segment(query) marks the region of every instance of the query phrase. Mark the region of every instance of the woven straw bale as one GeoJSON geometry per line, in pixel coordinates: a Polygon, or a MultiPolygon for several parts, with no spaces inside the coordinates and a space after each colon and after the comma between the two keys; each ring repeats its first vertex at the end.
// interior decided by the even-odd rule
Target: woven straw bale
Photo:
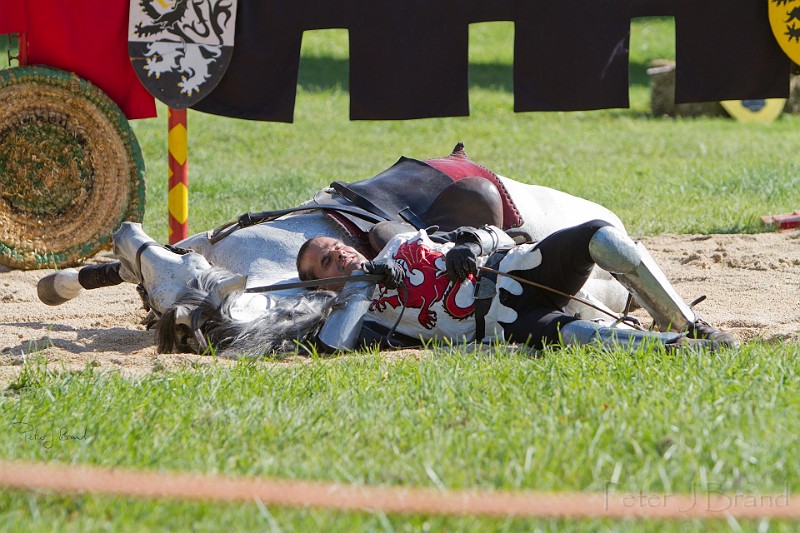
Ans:
{"type": "Polygon", "coordinates": [[[0,216],[0,264],[19,269],[48,268],[74,266],[111,244],[111,234],[124,220],[141,221],[144,211],[144,166],[139,146],[122,112],[101,90],[72,74],[45,67],[20,67],[0,71],[0,216]]]}

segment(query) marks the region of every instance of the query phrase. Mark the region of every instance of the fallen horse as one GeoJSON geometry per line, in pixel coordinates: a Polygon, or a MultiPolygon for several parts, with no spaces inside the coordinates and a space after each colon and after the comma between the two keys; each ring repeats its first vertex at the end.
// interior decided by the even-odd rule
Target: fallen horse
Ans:
{"type": "MultiPolygon", "coordinates": [[[[260,287],[297,279],[295,260],[302,244],[311,237],[329,236],[361,251],[365,257],[375,256],[383,243],[377,244],[373,228],[389,223],[417,229],[449,231],[462,226],[497,226],[522,243],[535,243],[560,230],[600,218],[614,227],[614,238],[596,246],[595,270],[565,310],[593,324],[570,338],[577,343],[599,342],[636,345],[646,340],[674,346],[686,338],[685,331],[693,332],[695,337],[713,337],[708,345],[733,344],[728,337],[700,321],[689,305],[682,301],[644,248],[630,240],[619,218],[603,206],[550,188],[520,183],[498,175],[469,160],[460,143],[448,157],[423,161],[402,158],[394,166],[373,178],[353,183],[336,182],[297,208],[271,212],[249,213],[217,229],[190,237],[172,248],[161,246],[146,234],[139,224],[125,223],[114,235],[114,253],[119,262],[60,271],[39,280],[39,297],[46,304],[57,305],[78,296],[80,291],[127,282],[139,285],[154,325],[159,331],[159,351],[205,351],[211,346],[234,355],[252,355],[295,349],[296,343],[334,337],[337,342],[323,343],[323,347],[346,350],[358,346],[363,317],[349,317],[346,302],[369,293],[372,285],[354,282],[340,295],[294,288],[265,293],[256,291],[260,287]],[[630,295],[652,315],[661,332],[643,332],[609,316],[624,314],[630,295]],[[355,333],[344,342],[342,328],[355,333]]],[[[373,331],[367,337],[374,340],[387,332],[373,331]]]]}

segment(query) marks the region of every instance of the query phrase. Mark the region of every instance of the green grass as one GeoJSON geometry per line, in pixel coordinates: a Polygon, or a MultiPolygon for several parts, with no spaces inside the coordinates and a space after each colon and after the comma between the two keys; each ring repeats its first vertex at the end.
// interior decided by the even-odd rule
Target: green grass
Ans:
{"type": "MultiPolygon", "coordinates": [[[[477,355],[466,350],[434,350],[428,357],[387,360],[381,355],[363,354],[298,365],[239,364],[231,370],[212,367],[154,374],[136,381],[92,371],[48,376],[44,368],[33,366],[1,403],[0,426],[28,421],[44,435],[61,427],[89,437],[85,442],[54,443],[51,449],[25,440],[15,429],[0,434],[0,456],[115,466],[282,477],[377,485],[518,490],[560,490],[710,494],[795,492],[800,488],[800,470],[792,459],[800,450],[794,406],[800,402],[800,361],[798,348],[751,344],[741,350],[715,354],[667,354],[653,349],[630,354],[577,350],[544,353],[541,358],[501,350],[477,355]]],[[[131,502],[116,498],[0,495],[0,523],[59,530],[63,527],[184,528],[187,519],[211,521],[213,530],[230,523],[238,529],[269,528],[270,522],[258,506],[131,502]]],[[[436,529],[482,531],[488,529],[532,530],[534,526],[550,529],[557,525],[544,521],[466,520],[272,509],[268,513],[287,531],[304,531],[311,524],[325,531],[381,528],[384,518],[398,530],[415,530],[426,521],[436,529]]],[[[570,530],[639,530],[640,524],[587,521],[570,523],[570,530]]]]}
{"type": "MultiPolygon", "coordinates": [[[[231,368],[213,365],[128,379],[91,369],[72,374],[34,361],[0,399],[0,458],[264,476],[398,486],[499,489],[681,493],[768,493],[800,490],[797,405],[800,401],[800,346],[750,343],[738,351],[674,355],[652,350],[629,354],[570,349],[536,356],[500,349],[477,355],[462,347],[434,350],[423,358],[390,359],[371,353],[301,363],[241,363],[231,368]],[[86,441],[59,443],[48,449],[23,439],[12,424],[25,421],[46,433],[62,427],[90,436],[86,441]]],[[[305,41],[294,125],[271,124],[221,118],[189,112],[190,232],[204,231],[244,211],[293,206],[335,179],[352,181],[377,174],[403,155],[422,159],[446,155],[457,141],[464,141],[472,158],[497,172],[520,181],[551,186],[601,202],[618,213],[633,233],[759,231],[758,215],[798,209],[800,118],[786,115],[771,125],[747,125],[724,119],[665,120],[649,117],[649,83],[644,71],[650,58],[674,56],[672,21],[659,19],[635,24],[631,46],[631,109],[587,112],[514,114],[511,81],[513,26],[500,22],[471,28],[471,117],[392,122],[349,122],[345,31],[311,32],[305,41]]],[[[795,524],[775,522],[708,522],[550,521],[385,516],[381,514],[266,508],[257,504],[227,505],[0,492],[0,531],[158,530],[405,531],[577,531],[794,530],[795,524]]],[[[133,122],[148,167],[145,230],[162,242],[166,240],[166,112],[161,106],[159,119],[133,122]]]]}
{"type": "MultiPolygon", "coordinates": [[[[203,231],[243,212],[293,206],[335,180],[354,181],[372,176],[391,166],[401,154],[422,159],[447,155],[457,141],[464,141],[471,157],[496,172],[519,181],[554,187],[606,205],[620,216],[632,234],[739,232],[762,231],[758,216],[797,210],[800,164],[796,148],[800,142],[800,117],[787,115],[771,125],[741,124],[728,119],[665,120],[648,118],[643,111],[621,110],[600,112],[512,114],[512,94],[474,91],[472,117],[403,122],[348,122],[346,93],[305,94],[298,98],[297,121],[294,125],[254,123],[189,113],[189,143],[190,233],[203,231]],[[331,118],[322,122],[309,118],[326,113],[331,118]]],[[[162,120],[134,123],[148,166],[148,203],[144,229],[160,240],[166,239],[166,126],[162,120]]]]}

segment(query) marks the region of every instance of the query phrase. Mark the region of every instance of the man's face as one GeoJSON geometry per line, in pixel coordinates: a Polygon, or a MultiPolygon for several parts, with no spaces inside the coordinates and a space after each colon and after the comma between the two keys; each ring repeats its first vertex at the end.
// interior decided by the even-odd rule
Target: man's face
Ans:
{"type": "MultiPolygon", "coordinates": [[[[300,260],[299,271],[308,273],[314,279],[319,279],[332,277],[345,276],[359,269],[368,259],[352,247],[346,245],[340,241],[329,237],[315,237],[309,244],[300,260]]],[[[344,283],[329,285],[319,285],[323,289],[338,291],[343,288],[344,283]]]]}

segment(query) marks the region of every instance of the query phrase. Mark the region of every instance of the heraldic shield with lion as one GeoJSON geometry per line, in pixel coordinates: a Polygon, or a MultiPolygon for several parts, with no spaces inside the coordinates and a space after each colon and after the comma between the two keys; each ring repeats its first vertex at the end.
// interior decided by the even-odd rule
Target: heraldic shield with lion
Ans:
{"type": "Polygon", "coordinates": [[[188,108],[208,95],[222,77],[232,57],[236,16],[236,0],[207,0],[200,2],[189,0],[141,0],[130,2],[128,34],[128,51],[136,74],[148,90],[160,100],[177,109],[188,108]]]}

